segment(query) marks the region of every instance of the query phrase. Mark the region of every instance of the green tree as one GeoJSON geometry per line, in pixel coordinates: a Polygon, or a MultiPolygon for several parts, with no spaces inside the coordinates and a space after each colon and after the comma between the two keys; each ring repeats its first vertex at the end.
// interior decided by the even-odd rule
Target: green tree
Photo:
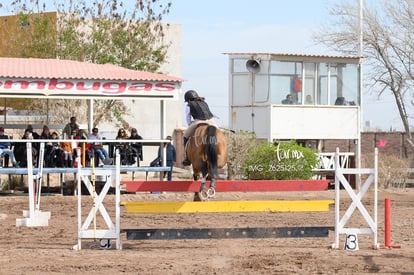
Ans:
{"type": "MultiPolygon", "coordinates": [[[[114,0],[78,1],[79,0],[56,1],[54,5],[58,16],[51,16],[47,11],[46,1],[38,0],[14,0],[9,8],[5,6],[1,8],[9,10],[18,15],[18,26],[21,31],[14,36],[14,48],[11,56],[46,58],[55,58],[85,61],[100,64],[110,63],[130,69],[157,72],[162,64],[166,61],[166,55],[169,45],[163,40],[164,32],[162,21],[163,16],[169,13],[171,6],[171,2],[159,0],[138,0],[134,2],[114,0]]],[[[95,126],[101,121],[111,121],[115,120],[122,124],[126,122],[121,118],[128,111],[121,100],[94,100],[94,107],[95,126]]],[[[52,100],[46,109],[62,111],[58,108],[64,104],[59,100],[52,100]]],[[[45,110],[45,103],[30,101],[30,107],[45,110]]],[[[86,103],[82,102],[82,109],[76,101],[79,113],[85,113],[86,103]]],[[[63,115],[66,119],[75,113],[63,115]]]]}

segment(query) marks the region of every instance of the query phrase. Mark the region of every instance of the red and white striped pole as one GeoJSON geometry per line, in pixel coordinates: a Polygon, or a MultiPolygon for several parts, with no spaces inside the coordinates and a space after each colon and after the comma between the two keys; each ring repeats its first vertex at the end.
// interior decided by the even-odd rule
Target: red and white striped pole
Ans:
{"type": "Polygon", "coordinates": [[[399,248],[402,246],[398,245],[392,245],[391,242],[391,201],[389,198],[385,198],[384,209],[385,207],[384,218],[384,222],[385,238],[385,242],[384,246],[381,247],[383,248],[399,248]]]}

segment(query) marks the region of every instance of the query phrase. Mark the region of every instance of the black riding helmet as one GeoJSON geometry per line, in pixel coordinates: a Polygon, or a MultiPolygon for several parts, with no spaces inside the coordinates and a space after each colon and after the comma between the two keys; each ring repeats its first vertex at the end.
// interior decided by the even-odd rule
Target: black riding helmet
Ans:
{"type": "Polygon", "coordinates": [[[195,99],[199,97],[196,91],[192,90],[188,90],[185,94],[184,98],[185,100],[185,102],[187,102],[195,99]]]}

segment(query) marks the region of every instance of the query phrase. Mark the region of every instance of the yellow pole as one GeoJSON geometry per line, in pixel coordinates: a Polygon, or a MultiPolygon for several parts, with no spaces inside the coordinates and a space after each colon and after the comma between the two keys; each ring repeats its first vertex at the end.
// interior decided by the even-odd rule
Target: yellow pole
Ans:
{"type": "Polygon", "coordinates": [[[235,212],[324,212],[329,211],[330,205],[334,204],[334,200],[308,200],[286,201],[283,200],[279,201],[218,201],[196,202],[122,202],[121,205],[125,206],[127,213],[190,213],[235,212]]]}
{"type": "Polygon", "coordinates": [[[86,162],[86,144],[84,143],[82,143],[82,166],[85,167],[86,165],[85,166],[86,162]]]}

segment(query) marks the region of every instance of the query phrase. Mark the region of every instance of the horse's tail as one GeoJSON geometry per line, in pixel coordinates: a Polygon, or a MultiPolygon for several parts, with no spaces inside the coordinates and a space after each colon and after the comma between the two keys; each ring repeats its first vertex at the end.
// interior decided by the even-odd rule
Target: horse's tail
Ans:
{"type": "Polygon", "coordinates": [[[216,127],[214,126],[209,125],[207,128],[207,135],[205,147],[205,152],[207,156],[209,168],[210,168],[210,177],[213,178],[217,178],[218,176],[217,166],[218,162],[218,155],[217,144],[218,142],[216,132],[216,127]]]}

